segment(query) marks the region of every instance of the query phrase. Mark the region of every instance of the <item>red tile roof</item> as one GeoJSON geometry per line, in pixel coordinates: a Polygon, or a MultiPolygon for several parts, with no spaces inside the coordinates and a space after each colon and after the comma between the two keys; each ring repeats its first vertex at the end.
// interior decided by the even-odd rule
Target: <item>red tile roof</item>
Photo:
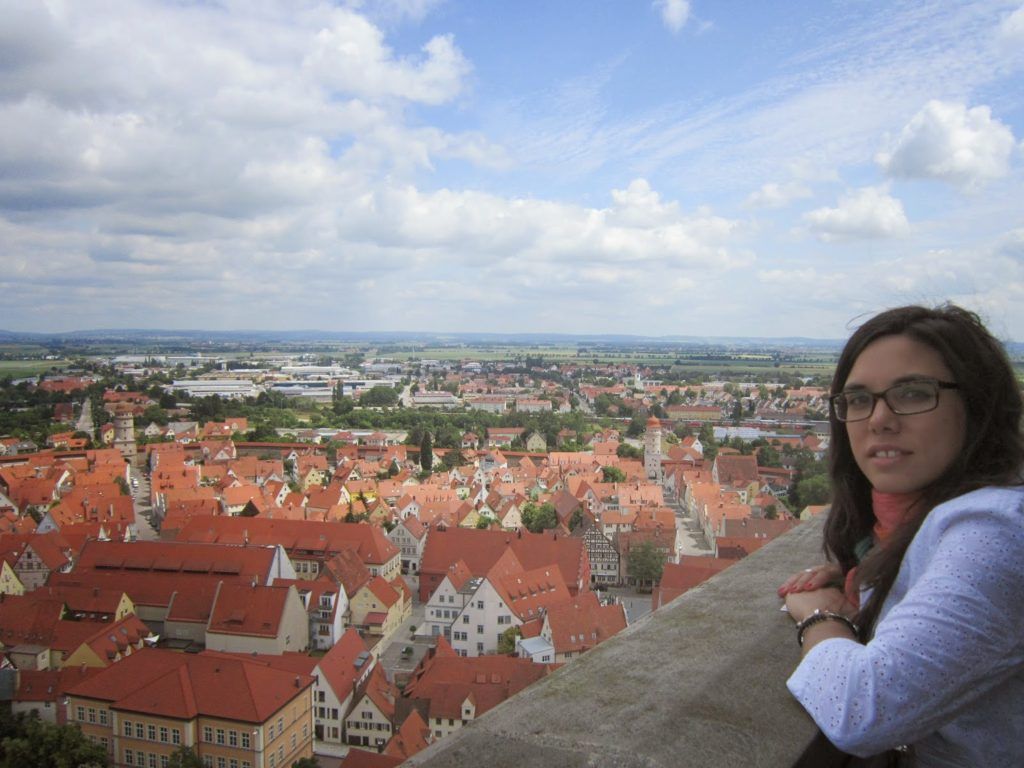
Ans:
{"type": "Polygon", "coordinates": [[[383,566],[399,554],[399,548],[388,540],[383,530],[377,526],[354,523],[335,523],[289,520],[271,520],[256,518],[215,517],[211,518],[192,518],[178,533],[177,540],[183,542],[218,542],[228,544],[242,544],[246,537],[250,544],[279,544],[290,552],[295,551],[328,553],[354,548],[366,565],[383,566]]]}
{"type": "Polygon", "coordinates": [[[260,586],[236,583],[222,583],[218,589],[212,608],[207,631],[222,634],[268,637],[277,637],[289,595],[295,587],[281,586],[260,586]]]}
{"type": "Polygon", "coordinates": [[[555,668],[551,665],[537,664],[529,660],[506,656],[485,656],[465,658],[440,652],[439,640],[439,652],[429,654],[415,670],[403,693],[404,697],[430,699],[430,717],[462,719],[462,704],[471,697],[478,717],[498,704],[547,675],[555,668]]]}
{"type": "Polygon", "coordinates": [[[176,719],[190,719],[200,715],[257,724],[265,722],[268,718],[305,691],[314,682],[312,677],[271,668],[264,664],[225,654],[207,652],[195,655],[156,649],[143,649],[91,678],[69,688],[67,694],[110,702],[113,709],[176,719]]]}

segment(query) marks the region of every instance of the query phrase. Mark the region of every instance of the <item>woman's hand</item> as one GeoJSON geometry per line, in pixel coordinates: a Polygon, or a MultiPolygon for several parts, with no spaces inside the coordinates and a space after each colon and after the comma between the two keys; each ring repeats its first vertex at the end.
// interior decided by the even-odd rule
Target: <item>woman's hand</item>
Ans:
{"type": "Polygon", "coordinates": [[[817,609],[839,613],[850,618],[856,613],[856,609],[846,598],[842,591],[832,587],[811,591],[791,592],[785,596],[786,606],[792,619],[798,623],[807,617],[817,609]]]}
{"type": "Polygon", "coordinates": [[[806,569],[791,576],[778,588],[778,595],[783,598],[792,593],[796,593],[819,590],[827,586],[837,586],[842,584],[843,576],[840,568],[837,564],[827,563],[806,569]]]}

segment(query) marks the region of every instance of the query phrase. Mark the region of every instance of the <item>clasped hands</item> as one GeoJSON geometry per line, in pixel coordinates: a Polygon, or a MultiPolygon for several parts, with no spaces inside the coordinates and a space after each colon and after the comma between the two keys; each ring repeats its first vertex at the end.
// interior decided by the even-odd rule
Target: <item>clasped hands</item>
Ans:
{"type": "Polygon", "coordinates": [[[779,596],[785,599],[786,607],[792,619],[796,622],[800,622],[816,610],[831,611],[850,617],[856,614],[856,607],[847,600],[842,589],[843,575],[838,565],[830,563],[808,568],[789,577],[778,589],[779,596]]]}

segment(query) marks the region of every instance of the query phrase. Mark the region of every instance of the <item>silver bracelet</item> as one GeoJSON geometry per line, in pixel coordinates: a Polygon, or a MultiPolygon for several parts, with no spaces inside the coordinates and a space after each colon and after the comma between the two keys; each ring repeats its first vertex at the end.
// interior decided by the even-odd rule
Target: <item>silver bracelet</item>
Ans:
{"type": "Polygon", "coordinates": [[[804,635],[806,630],[813,625],[829,620],[838,621],[846,625],[852,632],[855,638],[859,638],[859,630],[856,624],[850,619],[842,614],[827,610],[823,610],[819,608],[815,610],[796,625],[798,643],[802,647],[804,644],[804,635]]]}

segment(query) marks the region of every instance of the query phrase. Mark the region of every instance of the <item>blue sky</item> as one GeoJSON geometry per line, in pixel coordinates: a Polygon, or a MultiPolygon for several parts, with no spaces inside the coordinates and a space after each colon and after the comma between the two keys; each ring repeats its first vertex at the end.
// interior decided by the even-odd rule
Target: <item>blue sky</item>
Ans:
{"type": "Polygon", "coordinates": [[[43,331],[100,328],[399,330],[844,337],[857,317],[896,304],[953,300],[979,311],[1001,337],[1024,340],[1024,11],[1021,0],[713,2],[699,0],[508,2],[437,0],[154,2],[0,0],[0,329],[43,331]]]}

